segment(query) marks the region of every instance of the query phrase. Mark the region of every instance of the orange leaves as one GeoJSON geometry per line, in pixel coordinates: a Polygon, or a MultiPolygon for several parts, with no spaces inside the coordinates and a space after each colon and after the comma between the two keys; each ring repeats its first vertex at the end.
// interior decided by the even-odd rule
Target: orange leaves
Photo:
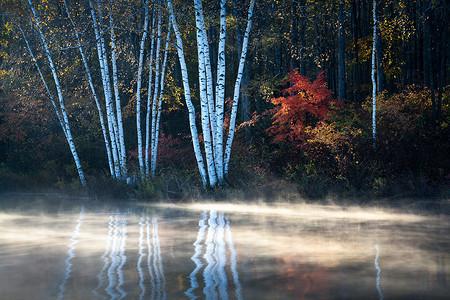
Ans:
{"type": "Polygon", "coordinates": [[[313,127],[319,122],[327,119],[330,112],[329,108],[332,103],[332,93],[327,87],[324,72],[321,72],[313,83],[309,78],[299,75],[297,71],[289,73],[289,78],[286,83],[290,86],[281,92],[284,96],[272,99],[271,102],[275,105],[273,119],[273,125],[267,129],[267,132],[274,137],[274,142],[290,142],[299,145],[306,139],[304,127],[309,126],[313,127]]]}

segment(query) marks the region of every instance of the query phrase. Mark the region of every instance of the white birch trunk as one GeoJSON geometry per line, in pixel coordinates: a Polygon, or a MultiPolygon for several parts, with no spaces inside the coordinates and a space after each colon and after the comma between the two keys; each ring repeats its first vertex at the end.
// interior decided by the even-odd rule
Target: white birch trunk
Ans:
{"type": "Polygon", "coordinates": [[[216,145],[218,144],[217,137],[217,125],[215,108],[214,99],[214,90],[210,59],[209,46],[206,27],[203,14],[202,4],[201,0],[198,0],[201,14],[199,14],[200,22],[202,30],[202,37],[204,53],[205,61],[207,96],[209,119],[211,129],[212,139],[213,156],[214,162],[214,174],[217,182],[217,174],[218,164],[216,155],[217,153],[217,149],[216,145]]]}
{"type": "Polygon", "coordinates": [[[152,152],[151,161],[151,176],[154,177],[153,160],[154,159],[153,154],[153,148],[155,144],[156,132],[157,105],[159,93],[160,63],[160,47],[161,43],[160,42],[162,19],[162,13],[160,8],[158,6],[158,26],[157,24],[158,29],[157,33],[158,37],[156,43],[156,53],[155,62],[156,66],[155,75],[155,84],[153,94],[153,98],[151,112],[152,118],[151,116],[152,121],[151,130],[151,154],[152,152]]]}
{"type": "Polygon", "coordinates": [[[40,68],[28,42],[28,41],[21,27],[19,25],[19,28],[26,43],[27,48],[30,55],[37,69],[43,83],[45,87],[51,103],[64,134],[66,135],[66,131],[64,125],[61,115],[57,107],[53,97],[45,80],[40,68]]]}
{"type": "Polygon", "coordinates": [[[235,85],[232,109],[228,136],[225,150],[224,169],[224,176],[227,177],[228,175],[228,169],[231,152],[231,148],[234,136],[236,119],[239,97],[240,85],[242,77],[247,51],[248,42],[252,21],[252,17],[255,0],[251,0],[251,1],[248,13],[248,21],[246,30],[244,35],[241,56],[239,64],[238,72],[235,85]]]}
{"type": "Polygon", "coordinates": [[[146,177],[150,176],[150,162],[149,158],[150,154],[150,125],[151,107],[151,103],[153,87],[153,61],[154,43],[155,39],[154,35],[155,19],[153,16],[152,25],[151,40],[151,44],[149,56],[149,75],[148,86],[147,105],[146,122],[146,126],[145,155],[145,163],[146,177]]]}
{"type": "Polygon", "coordinates": [[[113,83],[115,99],[116,103],[117,125],[117,129],[116,134],[119,141],[117,145],[118,149],[120,149],[119,154],[119,161],[121,169],[121,175],[122,179],[126,179],[128,175],[127,176],[126,157],[126,152],[124,140],[123,126],[121,108],[120,97],[119,93],[117,68],[116,57],[115,37],[113,24],[112,9],[110,11],[110,25],[111,47],[112,66],[113,76],[113,83]]]}
{"type": "Polygon", "coordinates": [[[215,111],[216,115],[216,134],[215,147],[216,151],[215,156],[216,168],[219,184],[223,184],[224,177],[223,166],[223,132],[224,110],[225,88],[225,73],[226,69],[225,62],[225,52],[226,30],[226,0],[221,0],[220,25],[219,47],[218,52],[217,74],[216,95],[215,111]]]}
{"type": "Polygon", "coordinates": [[[199,170],[202,180],[204,186],[208,185],[208,181],[200,148],[197,129],[195,121],[195,109],[192,103],[191,99],[188,75],[184,54],[182,41],[175,17],[173,7],[172,0],[167,0],[170,16],[173,25],[174,33],[176,37],[177,41],[177,51],[179,59],[182,76],[184,91],[185,95],[186,105],[188,109],[189,115],[190,130],[191,132],[194,151],[196,158],[199,170]]]}
{"type": "Polygon", "coordinates": [[[54,66],[48,46],[44,37],[41,29],[39,20],[36,14],[33,6],[30,0],[28,0],[38,31],[39,36],[43,44],[55,84],[59,101],[59,109],[61,114],[62,120],[63,130],[65,131],[66,137],[68,143],[74,160],[76,165],[80,180],[83,186],[86,186],[86,182],[82,168],[76,149],[72,136],[67,115],[65,108],[62,92],[59,82],[55,66],[54,66]]]}
{"type": "Polygon", "coordinates": [[[167,42],[166,40],[165,50],[161,74],[160,92],[158,104],[158,109],[156,121],[154,143],[151,148],[152,152],[151,157],[151,171],[153,177],[155,175],[157,159],[157,153],[159,138],[159,127],[161,115],[161,111],[163,100],[164,86],[165,70],[167,62],[168,50],[171,28],[171,23],[170,19],[168,23],[167,42]]]}
{"type": "Polygon", "coordinates": [[[115,178],[114,168],[112,158],[111,150],[104,121],[104,117],[94,86],[89,66],[83,50],[81,44],[81,40],[78,31],[69,11],[66,0],[64,0],[65,9],[69,19],[74,29],[74,32],[77,40],[78,46],[86,71],[86,73],[91,91],[93,95],[96,105],[99,116],[101,126],[104,140],[107,153],[108,162],[110,170],[111,175],[115,178]]]}
{"type": "Polygon", "coordinates": [[[205,34],[202,22],[203,16],[202,5],[201,0],[194,0],[195,5],[195,9],[197,32],[198,67],[200,88],[201,112],[201,119],[207,165],[210,186],[214,186],[217,182],[217,177],[216,177],[211,137],[209,111],[208,100],[206,72],[206,63],[204,41],[204,37],[205,34]]]}
{"type": "Polygon", "coordinates": [[[142,74],[144,55],[145,42],[147,34],[148,22],[148,0],[146,0],[145,5],[145,11],[144,30],[141,41],[140,48],[140,54],[139,58],[137,86],[136,97],[136,114],[138,145],[138,156],[141,179],[145,176],[144,162],[143,158],[142,143],[141,120],[141,114],[140,110],[141,102],[141,88],[142,74]]]}
{"type": "Polygon", "coordinates": [[[371,76],[372,82],[372,89],[373,107],[372,122],[373,128],[372,132],[373,136],[373,146],[376,151],[376,85],[375,72],[376,64],[375,66],[376,44],[376,29],[377,25],[376,6],[376,0],[374,0],[373,3],[373,37],[372,58],[372,72],[371,76]]]}
{"type": "MultiPolygon", "coordinates": [[[[112,98],[112,94],[110,78],[109,66],[107,57],[107,53],[103,36],[104,32],[100,31],[100,42],[102,54],[103,62],[103,69],[104,67],[106,85],[108,93],[108,98],[107,109],[109,109],[109,113],[108,113],[112,128],[114,140],[113,148],[115,148],[117,153],[116,154],[115,166],[116,172],[116,178],[120,180],[122,176],[120,169],[120,161],[121,153],[120,148],[118,128],[116,118],[113,99],[112,98]]],[[[98,23],[101,29],[103,27],[102,22],[103,17],[102,14],[102,9],[100,4],[100,0],[97,0],[97,4],[99,16],[98,23]]]]}
{"type": "Polygon", "coordinates": [[[114,165],[114,178],[120,178],[120,170],[119,165],[116,139],[114,131],[113,122],[112,116],[113,112],[111,108],[111,93],[109,85],[109,72],[106,71],[107,62],[104,57],[104,47],[102,47],[102,38],[98,26],[93,5],[91,0],[89,0],[90,7],[96,41],[97,47],[97,51],[101,73],[104,93],[108,125],[108,128],[114,165]]]}

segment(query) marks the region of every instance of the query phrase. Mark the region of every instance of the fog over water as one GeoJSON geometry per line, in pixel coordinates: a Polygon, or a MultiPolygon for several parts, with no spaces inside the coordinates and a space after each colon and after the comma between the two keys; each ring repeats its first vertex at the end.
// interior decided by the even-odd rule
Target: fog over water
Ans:
{"type": "Polygon", "coordinates": [[[155,204],[132,202],[104,202],[93,199],[72,199],[55,195],[16,195],[0,197],[0,299],[362,299],[446,299],[450,293],[450,219],[448,214],[412,212],[382,208],[367,208],[328,206],[305,204],[235,204],[221,202],[184,204],[162,203],[155,204]]]}

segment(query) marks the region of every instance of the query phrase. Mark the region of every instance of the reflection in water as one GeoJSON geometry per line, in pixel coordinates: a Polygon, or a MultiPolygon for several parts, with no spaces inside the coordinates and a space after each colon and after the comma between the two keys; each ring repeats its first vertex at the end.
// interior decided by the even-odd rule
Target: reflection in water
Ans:
{"type": "Polygon", "coordinates": [[[284,299],[363,299],[367,298],[422,299],[447,299],[449,293],[450,239],[447,233],[450,229],[450,219],[447,215],[441,216],[399,215],[393,212],[371,209],[345,210],[334,207],[319,209],[315,206],[288,206],[285,214],[276,207],[261,212],[236,205],[233,210],[224,212],[216,206],[199,207],[199,210],[137,206],[133,203],[126,204],[132,209],[94,205],[71,203],[67,209],[51,200],[52,211],[31,209],[28,204],[9,210],[0,208],[0,299],[184,299],[284,299]],[[157,216],[140,213],[144,210],[157,216]]]}
{"type": "Polygon", "coordinates": [[[377,269],[376,285],[379,296],[379,299],[382,300],[384,299],[384,296],[382,292],[380,283],[381,277],[381,269],[378,262],[379,256],[379,248],[378,244],[375,245],[376,251],[376,255],[374,264],[376,269],[377,269]]]}
{"type": "Polygon", "coordinates": [[[161,256],[160,241],[158,231],[158,227],[157,218],[153,217],[152,223],[153,227],[153,240],[154,254],[153,265],[156,276],[157,295],[158,295],[157,299],[165,299],[166,295],[165,288],[166,283],[165,280],[161,256]]]}
{"type": "Polygon", "coordinates": [[[241,285],[239,281],[239,275],[237,271],[236,253],[233,242],[231,233],[230,224],[229,218],[227,216],[226,221],[226,237],[230,254],[231,269],[234,282],[236,289],[235,293],[238,300],[242,300],[242,289],[241,285]]]}
{"type": "Polygon", "coordinates": [[[93,293],[99,297],[106,299],[107,297],[99,295],[98,290],[103,286],[105,281],[104,277],[105,271],[108,278],[108,284],[104,289],[111,299],[121,299],[125,297],[127,293],[121,287],[124,281],[122,269],[126,262],[125,250],[127,235],[127,223],[126,216],[122,215],[117,215],[113,216],[110,216],[108,235],[105,251],[101,258],[103,259],[104,265],[97,277],[99,282],[93,293]]]}
{"type": "Polygon", "coordinates": [[[206,225],[207,213],[204,211],[202,214],[202,218],[198,223],[200,228],[198,232],[197,238],[193,245],[195,246],[195,251],[194,255],[190,259],[195,263],[196,267],[192,273],[190,275],[191,287],[185,294],[191,298],[189,299],[196,299],[197,297],[193,294],[194,290],[198,288],[198,284],[197,280],[196,275],[198,272],[203,266],[203,265],[200,259],[198,258],[202,252],[202,246],[201,242],[203,239],[205,231],[207,226],[206,225]]]}
{"type": "Polygon", "coordinates": [[[66,260],[65,261],[65,275],[63,280],[61,283],[59,288],[58,299],[62,299],[66,290],[65,286],[67,282],[70,277],[71,269],[72,265],[71,261],[75,256],[74,252],[76,244],[79,242],[78,237],[82,222],[83,222],[84,214],[84,206],[82,206],[77,220],[77,224],[74,230],[70,239],[71,243],[69,246],[69,250],[67,252],[68,256],[66,260]]]}
{"type": "Polygon", "coordinates": [[[228,299],[228,280],[225,268],[227,263],[226,250],[226,246],[228,243],[228,249],[230,253],[229,257],[233,279],[236,289],[235,291],[237,299],[242,299],[242,291],[236,266],[236,253],[232,239],[229,218],[225,220],[223,212],[210,211],[208,222],[206,226],[207,212],[202,212],[202,218],[199,222],[199,229],[197,238],[194,244],[194,254],[190,259],[195,263],[196,267],[190,275],[191,288],[184,293],[191,299],[199,298],[194,293],[199,286],[196,276],[204,265],[199,258],[203,249],[201,242],[203,241],[206,229],[208,229],[204,243],[206,247],[203,257],[206,262],[206,266],[203,271],[203,277],[205,285],[203,289],[203,292],[206,299],[228,299]]]}
{"type": "Polygon", "coordinates": [[[139,223],[140,230],[139,231],[139,258],[137,263],[137,267],[139,275],[140,280],[139,281],[139,285],[141,289],[140,299],[144,299],[143,298],[145,294],[146,290],[144,283],[145,277],[144,279],[144,274],[142,268],[142,262],[145,256],[144,250],[144,232],[145,226],[144,217],[141,217],[139,223]]]}
{"type": "Polygon", "coordinates": [[[141,290],[140,299],[166,299],[166,294],[165,289],[166,283],[163,268],[161,255],[160,242],[158,230],[158,222],[156,217],[148,218],[141,217],[139,223],[140,228],[139,235],[139,258],[137,263],[137,267],[139,275],[139,285],[141,290]],[[148,252],[146,261],[150,284],[151,289],[150,296],[146,298],[146,293],[147,291],[145,281],[145,275],[142,266],[145,255],[144,231],[146,230],[146,244],[148,252]]]}

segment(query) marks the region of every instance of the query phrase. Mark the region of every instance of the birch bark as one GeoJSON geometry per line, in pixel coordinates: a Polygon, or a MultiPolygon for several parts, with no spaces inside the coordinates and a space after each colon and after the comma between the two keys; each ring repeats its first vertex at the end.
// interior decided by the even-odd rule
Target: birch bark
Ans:
{"type": "Polygon", "coordinates": [[[161,74],[160,91],[159,99],[158,104],[158,110],[156,119],[155,134],[154,143],[151,148],[152,152],[151,157],[151,171],[153,177],[155,175],[157,159],[157,153],[159,138],[159,127],[161,115],[161,111],[163,100],[164,87],[165,71],[166,65],[167,63],[168,49],[170,37],[171,26],[171,22],[169,19],[168,26],[167,39],[165,47],[165,50],[161,74]]]}
{"type": "Polygon", "coordinates": [[[83,49],[81,45],[81,40],[76,26],[72,18],[67,5],[66,0],[64,0],[65,9],[69,19],[74,29],[74,31],[77,41],[78,45],[77,45],[85,67],[86,73],[90,88],[94,98],[99,116],[101,126],[104,140],[105,144],[110,172],[112,177],[115,177],[114,168],[112,159],[111,148],[109,142],[105,125],[103,113],[96,93],[91,74],[89,66],[83,49]]]}
{"type": "Polygon", "coordinates": [[[145,156],[145,161],[146,177],[150,176],[150,162],[149,158],[150,154],[150,127],[151,105],[153,86],[153,61],[154,43],[155,39],[154,37],[155,17],[153,17],[152,23],[151,40],[151,44],[149,56],[149,72],[148,87],[147,104],[146,121],[146,125],[145,156]]]}
{"type": "Polygon", "coordinates": [[[235,84],[233,102],[228,135],[227,141],[225,149],[224,168],[224,177],[228,177],[228,169],[231,152],[231,148],[234,136],[236,119],[239,97],[240,85],[242,77],[247,51],[249,36],[252,23],[253,7],[254,9],[255,0],[251,0],[248,12],[248,18],[246,30],[244,36],[240,61],[238,71],[238,73],[235,84]]]}
{"type": "Polygon", "coordinates": [[[112,9],[110,11],[110,26],[111,48],[112,67],[113,75],[113,82],[114,92],[116,103],[116,110],[117,130],[116,132],[119,142],[117,146],[119,150],[119,161],[121,169],[121,178],[127,178],[126,156],[126,152],[125,148],[123,128],[121,108],[120,97],[119,93],[118,80],[118,76],[116,58],[116,53],[115,38],[113,22],[112,9]]]}
{"type": "Polygon", "coordinates": [[[375,71],[376,66],[375,63],[376,49],[377,19],[376,10],[377,4],[377,0],[373,0],[373,37],[372,58],[372,71],[371,75],[372,83],[372,92],[373,106],[372,123],[373,131],[372,129],[373,139],[373,146],[375,150],[376,148],[376,90],[377,84],[376,86],[375,71]]]}
{"type": "Polygon", "coordinates": [[[140,110],[141,102],[141,88],[142,74],[144,54],[145,42],[147,34],[148,22],[148,0],[146,0],[145,5],[145,11],[144,30],[141,41],[140,46],[140,54],[139,58],[137,86],[136,97],[136,114],[138,145],[138,154],[140,173],[142,179],[145,175],[144,162],[143,158],[142,145],[141,120],[141,114],[140,110]]]}
{"type": "Polygon", "coordinates": [[[106,113],[107,113],[108,128],[114,165],[114,178],[120,178],[120,170],[119,165],[116,139],[113,124],[111,105],[111,92],[109,86],[109,73],[105,67],[105,61],[107,63],[104,57],[104,47],[102,47],[102,39],[101,34],[99,30],[94,8],[91,0],[89,2],[93,24],[97,47],[97,51],[101,73],[105,100],[106,113]]]}
{"type": "MultiPolygon", "coordinates": [[[[110,110],[109,117],[111,121],[113,133],[114,141],[115,142],[114,146],[116,149],[117,154],[116,163],[116,178],[120,180],[122,176],[120,169],[120,163],[121,151],[120,147],[118,127],[116,117],[111,87],[109,67],[104,37],[104,32],[100,29],[100,42],[103,61],[103,66],[105,74],[105,79],[108,92],[108,100],[107,107],[110,110]]],[[[102,12],[102,8],[100,4],[100,0],[97,0],[97,5],[99,17],[98,20],[98,24],[102,29],[103,25],[102,23],[103,17],[102,12]]]]}
{"type": "Polygon", "coordinates": [[[39,20],[37,16],[33,6],[30,0],[28,0],[35,22],[38,33],[43,45],[49,64],[55,84],[59,101],[59,109],[62,121],[61,124],[65,133],[67,141],[69,145],[74,161],[75,162],[80,180],[83,186],[86,186],[86,182],[85,178],[75,145],[73,140],[65,107],[62,92],[56,70],[47,44],[42,31],[39,20]]]}
{"type": "Polygon", "coordinates": [[[154,152],[153,148],[155,144],[156,132],[157,107],[158,98],[159,94],[159,87],[160,81],[159,83],[160,73],[160,47],[161,43],[160,41],[162,21],[162,15],[161,10],[162,9],[158,8],[158,21],[157,28],[158,34],[157,32],[158,37],[156,43],[156,52],[155,63],[156,67],[155,72],[155,84],[153,93],[152,108],[152,112],[151,139],[151,176],[154,177],[154,173],[153,162],[154,158],[153,156],[154,152]]]}
{"type": "Polygon", "coordinates": [[[216,160],[216,168],[219,184],[223,184],[224,177],[223,168],[223,133],[224,111],[225,87],[225,74],[226,70],[225,59],[226,24],[226,0],[221,0],[220,25],[219,47],[218,52],[217,74],[216,95],[215,111],[216,115],[216,136],[215,147],[216,151],[215,156],[216,160]]]}
{"type": "Polygon", "coordinates": [[[215,173],[215,169],[211,136],[208,96],[207,85],[207,76],[205,52],[204,37],[206,34],[204,29],[204,25],[202,21],[203,17],[203,12],[201,0],[194,0],[195,5],[195,9],[197,32],[198,67],[199,77],[201,109],[201,118],[202,128],[208,172],[209,182],[210,186],[214,186],[217,182],[217,178],[215,173]]]}
{"type": "Polygon", "coordinates": [[[188,109],[189,117],[190,128],[192,139],[194,151],[196,158],[199,170],[202,180],[204,186],[208,185],[208,181],[205,168],[203,159],[200,148],[197,129],[195,122],[195,109],[192,103],[191,99],[188,75],[184,54],[183,48],[183,44],[174,13],[173,7],[172,0],[167,0],[167,3],[174,32],[177,42],[177,47],[176,47],[179,60],[182,77],[185,96],[186,105],[188,109]]]}
{"type": "MultiPolygon", "coordinates": [[[[209,45],[206,26],[203,13],[202,0],[196,0],[196,7],[198,7],[200,13],[195,15],[199,18],[201,29],[201,40],[203,44],[204,58],[205,71],[206,79],[206,89],[208,113],[209,119],[208,118],[209,125],[207,126],[211,128],[212,141],[211,139],[212,151],[212,156],[214,163],[214,170],[208,172],[213,172],[217,182],[217,170],[220,164],[218,164],[216,155],[217,153],[217,149],[216,145],[218,144],[217,137],[217,119],[215,110],[213,77],[211,67],[209,45]]],[[[206,143],[205,148],[206,150],[206,143]]]]}

